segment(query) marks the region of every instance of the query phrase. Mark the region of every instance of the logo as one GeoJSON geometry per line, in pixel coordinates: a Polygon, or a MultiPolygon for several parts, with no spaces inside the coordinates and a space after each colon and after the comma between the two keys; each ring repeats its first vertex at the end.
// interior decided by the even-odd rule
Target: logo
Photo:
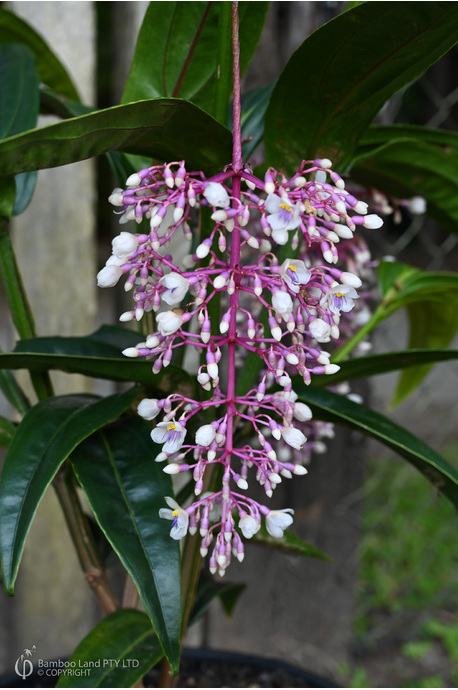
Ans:
{"type": "Polygon", "coordinates": [[[33,673],[33,664],[30,658],[36,650],[36,646],[34,644],[30,649],[26,648],[17,660],[14,667],[16,674],[24,680],[33,673]]]}

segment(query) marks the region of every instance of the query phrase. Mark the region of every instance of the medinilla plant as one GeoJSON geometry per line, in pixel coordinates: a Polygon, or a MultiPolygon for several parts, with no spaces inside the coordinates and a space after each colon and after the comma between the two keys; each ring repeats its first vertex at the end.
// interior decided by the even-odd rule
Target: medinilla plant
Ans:
{"type": "Polygon", "coordinates": [[[80,562],[106,617],[79,645],[71,661],[138,657],[138,666],[92,667],[90,677],[76,677],[63,670],[58,686],[131,686],[164,657],[164,670],[178,674],[181,642],[190,623],[199,615],[199,577],[215,576],[205,591],[233,606],[239,589],[220,585],[228,568],[240,568],[249,541],[276,543],[305,556],[323,558],[321,551],[294,535],[294,508],[271,509],[270,498],[280,481],[307,481],[306,472],[313,472],[313,452],[323,452],[330,424],[342,424],[378,439],[416,467],[452,502],[458,503],[458,474],[439,454],[409,432],[340,390],[338,384],[393,370],[410,371],[398,380],[396,402],[408,395],[434,363],[458,357],[448,346],[456,330],[458,280],[454,273],[428,273],[397,262],[380,262],[377,270],[358,229],[383,232],[383,215],[397,203],[429,214],[451,232],[456,232],[458,139],[453,133],[417,127],[370,126],[385,102],[420,75],[458,41],[458,10],[455,3],[357,3],[305,39],[273,86],[242,95],[240,80],[257,46],[267,7],[267,3],[151,3],[146,13],[120,104],[100,111],[81,103],[65,69],[32,28],[4,9],[0,11],[2,86],[0,159],[1,195],[0,267],[18,340],[12,352],[0,354],[0,387],[21,418],[19,425],[1,418],[0,438],[8,450],[0,481],[0,551],[5,588],[13,594],[24,545],[38,505],[50,485],[57,492],[80,562]],[[112,243],[112,253],[96,277],[101,289],[122,283],[133,300],[118,326],[108,325],[82,338],[37,337],[10,240],[9,219],[24,210],[33,194],[37,170],[107,155],[118,180],[109,200],[123,227],[112,243]],[[76,488],[83,490],[101,533],[118,556],[141,599],[145,612],[117,607],[76,488]],[[86,394],[55,396],[48,376],[53,368],[133,384],[128,390],[104,398],[86,394]],[[399,308],[407,308],[412,325],[408,350],[375,355],[365,354],[372,329],[399,308]],[[12,371],[28,368],[39,402],[31,407],[12,371]],[[61,122],[34,129],[40,106],[59,115],[61,122]],[[179,473],[185,480],[177,495],[171,478],[179,473]],[[370,295],[377,280],[380,297],[374,309],[370,295]],[[255,482],[263,487],[262,501],[251,493],[255,482]],[[256,148],[263,141],[266,160],[257,159],[256,148]],[[367,193],[376,187],[391,204],[367,193]]]}

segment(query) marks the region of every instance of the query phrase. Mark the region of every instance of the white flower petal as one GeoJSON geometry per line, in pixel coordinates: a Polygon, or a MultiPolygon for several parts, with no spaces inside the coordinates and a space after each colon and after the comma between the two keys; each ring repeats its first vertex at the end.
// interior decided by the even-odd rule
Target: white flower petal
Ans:
{"type": "Polygon", "coordinates": [[[156,318],[157,324],[159,331],[163,336],[167,336],[177,331],[181,327],[183,323],[183,319],[181,315],[175,312],[171,311],[166,311],[158,314],[156,318]]]}
{"type": "Polygon", "coordinates": [[[211,445],[214,440],[216,436],[216,431],[214,427],[210,424],[208,425],[204,425],[199,428],[196,433],[195,439],[198,446],[207,447],[211,445]]]}
{"type": "Polygon", "coordinates": [[[207,185],[203,193],[204,196],[207,200],[211,206],[225,208],[230,206],[230,200],[227,192],[223,185],[219,183],[211,182],[207,184],[207,185]]]}
{"type": "Polygon", "coordinates": [[[246,514],[247,515],[243,515],[239,521],[238,525],[244,537],[249,539],[253,537],[260,529],[260,525],[257,520],[250,515],[246,514]]]}
{"type": "Polygon", "coordinates": [[[169,305],[175,305],[180,303],[187,293],[189,286],[189,280],[185,278],[177,272],[172,272],[165,275],[160,279],[159,283],[163,285],[167,288],[166,292],[161,295],[162,299],[169,305]]]}
{"type": "Polygon", "coordinates": [[[283,537],[283,532],[293,523],[293,518],[294,510],[290,509],[285,509],[281,510],[277,510],[271,511],[266,517],[266,527],[269,534],[275,538],[279,538],[283,537]]]}
{"type": "Polygon", "coordinates": [[[290,426],[288,427],[283,427],[281,433],[283,440],[289,445],[297,450],[300,450],[306,442],[306,436],[299,430],[294,427],[290,426]]]}

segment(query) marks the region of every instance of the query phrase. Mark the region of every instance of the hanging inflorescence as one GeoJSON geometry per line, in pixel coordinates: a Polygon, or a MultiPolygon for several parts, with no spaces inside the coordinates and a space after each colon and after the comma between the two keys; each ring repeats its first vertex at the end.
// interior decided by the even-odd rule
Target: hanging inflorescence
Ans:
{"type": "MultiPolygon", "coordinates": [[[[321,346],[339,341],[342,314],[348,316],[361,296],[357,291],[363,283],[353,270],[340,270],[338,262],[355,270],[370,259],[363,243],[352,238],[357,226],[376,229],[383,223],[377,215],[367,214],[367,205],[345,190],[345,184],[327,159],[304,161],[291,179],[270,168],[262,181],[247,168],[236,173],[231,167],[208,180],[201,172],[186,172],[184,161],[153,166],[129,177],[126,190],[115,189],[109,201],[121,210],[120,222],[149,220],[149,234],[122,233],[113,240],[113,254],[98,275],[98,285],[109,288],[126,276],[125,288],[133,292],[134,308],[121,316],[121,321],[140,320],[146,311],[155,313],[156,330],[134,348],[123,351],[126,356],[150,359],[155,373],[168,366],[179,347],[191,346],[200,354],[195,377],[205,392],[197,400],[175,392],[162,399],[144,399],[137,410],[145,420],[160,418],[150,436],[162,449],[155,461],[166,462],[165,473],[191,472],[195,483],[195,502],[183,509],[170,497],[160,516],[173,521],[171,535],[175,540],[200,529],[202,556],[210,552],[209,569],[223,575],[234,554],[240,562],[245,554],[241,537],[250,538],[259,530],[264,516],[268,533],[278,538],[293,521],[292,509],[272,510],[247,495],[249,477],[254,474],[269,498],[282,479],[307,473],[306,464],[311,449],[322,450],[322,438],[330,433],[329,425],[314,422],[309,407],[298,400],[291,378],[298,375],[308,385],[312,375],[331,374],[340,369],[321,346]],[[251,390],[240,392],[235,382],[250,352],[260,358],[259,378],[251,390]],[[213,493],[204,492],[204,477],[208,466],[222,465],[221,487],[213,493]],[[212,219],[210,233],[196,245],[198,208],[209,207],[212,219]],[[186,241],[189,251],[180,261],[167,251],[171,247],[180,248],[186,241]],[[218,296],[222,308],[217,323],[212,322],[212,301],[218,296]],[[204,415],[211,423],[200,424],[204,415]]],[[[358,310],[362,319],[366,308],[358,310]]]]}

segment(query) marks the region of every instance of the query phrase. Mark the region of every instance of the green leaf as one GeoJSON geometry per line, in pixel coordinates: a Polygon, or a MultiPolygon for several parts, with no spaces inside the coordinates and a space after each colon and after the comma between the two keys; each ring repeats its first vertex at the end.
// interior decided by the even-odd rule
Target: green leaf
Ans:
{"type": "Polygon", "coordinates": [[[30,203],[34,193],[38,176],[36,171],[32,171],[34,172],[22,173],[15,176],[16,188],[16,195],[12,215],[15,216],[19,215],[24,212],[30,203]]]}
{"type": "Polygon", "coordinates": [[[69,659],[67,666],[74,665],[77,669],[84,668],[88,669],[88,675],[73,676],[62,673],[56,687],[71,687],[108,688],[133,687],[164,655],[147,615],[139,611],[126,609],[115,612],[103,619],[80,643],[69,659]]]}
{"type": "Polygon", "coordinates": [[[390,125],[373,125],[366,130],[361,139],[355,152],[355,161],[395,142],[421,142],[437,146],[456,150],[458,146],[458,137],[456,133],[449,130],[445,130],[418,125],[394,124],[390,125]]]}
{"type": "Polygon", "coordinates": [[[13,214],[14,206],[16,195],[16,185],[15,178],[12,176],[1,180],[2,188],[0,198],[0,219],[9,219],[13,214]]]}
{"type": "Polygon", "coordinates": [[[34,127],[38,116],[39,100],[39,81],[35,69],[35,59],[30,50],[24,46],[16,44],[0,45],[0,82],[2,86],[2,98],[0,102],[0,138],[10,137],[23,131],[34,127]]]}
{"type": "MultiPolygon", "coordinates": [[[[219,25],[221,2],[154,2],[149,4],[139,35],[133,60],[121,102],[126,103],[151,98],[177,96],[194,102],[208,112],[214,113],[216,77],[218,69],[219,25]]],[[[268,2],[239,2],[241,56],[241,69],[242,75],[257,47],[268,6],[268,2]]],[[[230,90],[226,96],[229,101],[230,90]]]]}
{"type": "Polygon", "coordinates": [[[157,374],[153,374],[151,363],[145,360],[127,358],[122,355],[122,350],[137,344],[142,337],[137,333],[115,326],[103,326],[97,332],[85,337],[43,337],[19,340],[13,353],[0,353],[0,369],[25,369],[36,372],[52,370],[60,370],[108,380],[134,382],[160,389],[166,392],[181,390],[185,395],[193,391],[195,384],[193,378],[185,371],[172,365],[163,369],[157,374]]]}
{"type": "Polygon", "coordinates": [[[164,496],[173,496],[171,479],[153,459],[159,450],[150,439],[150,426],[136,415],[97,433],[76,449],[72,456],[74,470],[91,506],[98,523],[136,585],[145,609],[152,621],[162,647],[175,673],[178,671],[181,625],[180,551],[178,543],[169,537],[170,523],[157,517],[159,509],[166,507],[164,496]]]}
{"type": "Polygon", "coordinates": [[[37,69],[42,81],[57,92],[70,99],[78,101],[79,97],[77,91],[64,67],[39,34],[34,31],[27,23],[12,13],[4,9],[0,9],[0,43],[20,43],[28,47],[33,53],[36,59],[37,69]]]}
{"type": "Polygon", "coordinates": [[[404,284],[410,277],[420,273],[420,270],[414,267],[395,261],[381,261],[377,269],[377,279],[380,290],[384,299],[392,293],[399,293],[402,289],[404,284]]]}
{"type": "Polygon", "coordinates": [[[398,3],[366,2],[341,14],[314,32],[291,57],[279,79],[272,95],[265,119],[265,138],[267,157],[270,163],[289,171],[295,170],[302,159],[326,156],[343,169],[350,159],[362,135],[387,100],[395,93],[419,76],[451,48],[458,40],[458,7],[448,2],[420,2],[398,3]]]}
{"type": "MultiPolygon", "coordinates": [[[[443,348],[448,346],[453,339],[458,329],[458,293],[453,300],[441,302],[424,301],[408,304],[407,309],[410,325],[409,334],[409,348],[415,348],[421,347],[428,348],[443,348]]],[[[432,364],[425,364],[402,372],[398,380],[393,398],[390,403],[390,408],[394,408],[415,390],[431,369],[432,364]]]]}
{"type": "Polygon", "coordinates": [[[40,97],[40,112],[43,114],[52,114],[64,119],[82,115],[97,111],[98,107],[88,106],[80,102],[66,98],[49,88],[42,86],[39,93],[40,97]]]}
{"type": "MultiPolygon", "coordinates": [[[[368,321],[348,340],[333,353],[333,361],[340,364],[356,346],[365,337],[382,321],[399,309],[420,302],[433,302],[430,308],[440,311],[445,304],[458,304],[458,274],[443,272],[434,273],[422,271],[413,267],[397,262],[381,261],[377,271],[377,276],[383,299],[378,305],[368,321]]],[[[415,345],[422,345],[419,341],[411,341],[415,345]]],[[[436,344],[446,344],[443,340],[436,344]]]]}
{"type": "Polygon", "coordinates": [[[252,539],[252,542],[258,545],[271,547],[291,553],[307,557],[317,558],[324,560],[331,561],[331,558],[310,544],[306,542],[289,530],[285,530],[282,539],[278,539],[271,536],[268,532],[264,524],[262,524],[260,529],[252,539]]]}
{"type": "MultiPolygon", "coordinates": [[[[33,54],[26,46],[12,43],[0,45],[0,83],[2,87],[2,98],[0,102],[0,138],[6,138],[35,127],[37,122],[39,106],[39,80],[35,70],[35,59],[33,54]]],[[[25,173],[15,177],[16,184],[14,205],[12,210],[2,214],[6,217],[20,214],[29,204],[34,192],[36,181],[36,173],[25,173]]]]}
{"type": "Polygon", "coordinates": [[[162,160],[185,160],[190,168],[213,172],[220,169],[231,160],[231,136],[229,131],[193,104],[177,99],[156,99],[115,107],[62,121],[0,141],[0,175],[10,175],[43,168],[59,166],[117,150],[148,156],[162,160]]]}
{"type": "MultiPolygon", "coordinates": [[[[418,348],[400,351],[395,351],[384,354],[370,355],[353,359],[339,363],[340,369],[336,374],[323,376],[313,376],[312,382],[314,387],[328,387],[343,382],[382,374],[403,369],[411,371],[420,366],[428,366],[435,363],[458,359],[458,350],[454,350],[442,348],[418,348]]],[[[421,309],[422,303],[418,303],[421,309]]]]}
{"type": "Polygon", "coordinates": [[[16,430],[16,426],[7,419],[1,416],[0,417],[0,446],[5,447],[9,445],[11,441],[14,436],[16,430]]]}
{"type": "Polygon", "coordinates": [[[458,274],[449,272],[425,272],[397,262],[381,262],[378,268],[377,276],[384,299],[385,317],[400,308],[416,302],[431,301],[441,303],[456,303],[458,299],[458,274]]]}
{"type": "Polygon", "coordinates": [[[383,144],[382,128],[376,128],[374,138],[365,138],[351,169],[352,179],[365,186],[374,187],[390,196],[408,199],[416,195],[424,197],[427,203],[427,214],[450,232],[458,234],[458,207],[455,200],[458,194],[458,134],[451,132],[437,131],[418,128],[402,128],[398,129],[393,127],[385,134],[400,138],[388,139],[383,144]],[[410,129],[412,135],[408,139],[410,129]],[[380,135],[377,143],[376,135],[380,135]]]}
{"type": "Polygon", "coordinates": [[[240,594],[245,590],[247,584],[241,583],[224,583],[216,581],[212,578],[205,568],[201,572],[198,584],[195,601],[190,620],[190,625],[199,620],[206,611],[213,600],[217,597],[219,598],[227,616],[231,616],[240,594]]]}
{"type": "Polygon", "coordinates": [[[362,405],[352,402],[346,398],[326,390],[304,385],[300,379],[293,382],[293,387],[301,400],[310,406],[316,418],[346,426],[361,432],[378,440],[416,467],[429,481],[455,505],[458,505],[458,472],[440,455],[426,444],[402,427],[396,424],[384,416],[362,405]]]}
{"type": "Polygon", "coordinates": [[[5,587],[12,596],[25,540],[39,504],[47,488],[62,464],[68,456],[81,441],[102,426],[115,419],[130,406],[138,393],[138,389],[132,389],[121,395],[115,395],[102,399],[92,395],[68,395],[52,397],[39,402],[26,414],[18,427],[7,453],[0,481],[0,556],[5,587]]]}

